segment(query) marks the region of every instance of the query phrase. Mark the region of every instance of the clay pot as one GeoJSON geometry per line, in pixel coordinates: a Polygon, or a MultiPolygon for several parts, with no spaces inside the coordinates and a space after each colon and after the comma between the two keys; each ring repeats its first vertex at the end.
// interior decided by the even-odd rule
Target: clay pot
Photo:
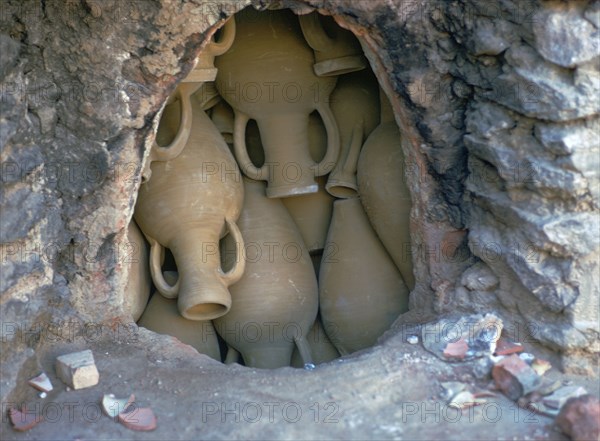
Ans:
{"type": "MultiPolygon", "coordinates": [[[[283,198],[282,201],[297,225],[301,233],[307,248],[310,253],[323,249],[331,217],[334,199],[325,191],[326,177],[322,176],[315,179],[318,185],[318,192],[289,198],[283,198]]],[[[311,114],[309,121],[309,150],[313,159],[317,161],[324,156],[326,149],[326,132],[322,122],[316,114],[311,114]]]]}
{"type": "Polygon", "coordinates": [[[199,352],[208,356],[220,362],[221,358],[217,334],[211,321],[203,321],[189,320],[182,317],[179,313],[176,300],[172,299],[167,299],[155,292],[143,314],[139,320],[138,325],[160,334],[170,335],[175,337],[183,343],[187,344],[195,348],[199,352]]]}
{"type": "Polygon", "coordinates": [[[324,249],[325,242],[332,214],[334,198],[325,191],[326,177],[319,177],[315,179],[319,187],[319,191],[315,193],[289,198],[281,199],[291,216],[298,227],[308,251],[312,253],[324,249]]]}
{"type": "Polygon", "coordinates": [[[327,182],[326,189],[332,195],[339,198],[356,197],[358,188],[356,178],[357,162],[364,139],[376,128],[380,121],[379,112],[379,88],[374,74],[369,70],[365,70],[341,76],[331,97],[331,107],[339,127],[341,143],[340,156],[334,169],[330,174],[327,182]],[[360,130],[353,136],[354,130],[360,130]]]}
{"type": "Polygon", "coordinates": [[[381,95],[382,109],[382,121],[365,142],[359,160],[357,173],[360,199],[371,223],[377,234],[396,265],[399,269],[405,282],[411,291],[414,287],[415,281],[413,273],[410,227],[411,196],[405,180],[404,172],[405,168],[404,157],[401,146],[402,137],[394,119],[390,104],[382,91],[381,95]]]}
{"type": "Polygon", "coordinates": [[[283,10],[259,12],[247,8],[236,15],[237,27],[236,38],[230,50],[216,59],[215,64],[219,70],[216,84],[221,95],[233,108],[235,113],[234,134],[234,151],[240,167],[245,175],[256,180],[265,180],[269,183],[266,192],[268,197],[277,198],[317,192],[318,186],[314,178],[328,173],[333,167],[339,152],[339,135],[336,122],[328,105],[329,95],[335,86],[336,78],[319,78],[312,72],[313,54],[302,36],[297,19],[291,11],[283,10]],[[327,129],[327,154],[318,164],[310,158],[307,131],[310,115],[314,110],[318,111],[327,129]],[[253,163],[248,154],[245,138],[246,127],[250,119],[255,119],[259,129],[265,156],[265,164],[259,168],[253,163]]]}
{"type": "MultiPolygon", "coordinates": [[[[319,317],[317,317],[306,339],[310,347],[313,363],[313,364],[317,365],[331,361],[337,358],[339,358],[340,354],[330,340],[324,330],[319,317]]],[[[299,351],[295,349],[292,356],[291,366],[299,368],[304,367],[304,363],[300,355],[299,351]]]]}
{"type": "Polygon", "coordinates": [[[238,222],[248,248],[242,253],[238,253],[234,242],[230,237],[224,238],[222,252],[225,268],[232,264],[239,254],[246,258],[246,270],[240,281],[230,287],[233,303],[230,312],[215,320],[215,327],[226,343],[241,353],[247,366],[261,368],[276,368],[290,365],[294,345],[298,346],[305,363],[311,363],[310,350],[305,338],[317,314],[318,306],[318,287],[310,258],[296,225],[279,199],[269,199],[265,197],[265,184],[261,181],[254,181],[244,177],[245,189],[244,208],[238,222]]]}
{"type": "Polygon", "coordinates": [[[185,148],[177,158],[166,162],[153,162],[152,167],[152,178],[140,187],[134,217],[151,245],[150,267],[154,283],[160,293],[169,298],[178,297],[179,310],[184,317],[193,320],[209,320],[225,314],[230,309],[231,301],[228,286],[237,281],[243,273],[245,261],[241,258],[228,273],[221,270],[218,241],[229,229],[235,241],[243,247],[243,239],[235,223],[243,204],[243,186],[239,170],[229,149],[211,120],[201,108],[194,108],[192,130],[185,148]],[[165,281],[160,268],[160,257],[163,247],[169,248],[173,254],[180,276],[178,283],[173,287],[165,281]]]}
{"type": "Polygon", "coordinates": [[[233,131],[234,117],[233,110],[225,101],[221,101],[213,107],[211,111],[211,119],[223,137],[227,144],[233,144],[233,131]]]}
{"type": "Polygon", "coordinates": [[[125,259],[125,264],[129,265],[128,281],[124,293],[124,301],[126,310],[130,313],[134,321],[138,320],[146,307],[150,295],[151,285],[151,277],[149,267],[149,251],[145,240],[141,231],[135,222],[131,220],[128,227],[127,236],[127,253],[125,259]]]}
{"type": "Polygon", "coordinates": [[[376,341],[390,326],[399,315],[408,309],[408,290],[399,272],[374,232],[358,198],[338,199],[334,204],[333,216],[327,239],[326,250],[321,263],[319,278],[320,311],[324,327],[336,348],[343,355],[374,345],[376,341]]]}
{"type": "Polygon", "coordinates": [[[309,14],[299,16],[302,32],[308,43],[314,50],[315,63],[314,71],[317,76],[335,76],[361,70],[368,66],[359,42],[351,32],[338,26],[332,18],[314,12],[309,14]]]}
{"type": "MultiPolygon", "coordinates": [[[[142,173],[142,183],[149,180],[152,172],[151,165],[154,161],[168,161],[177,157],[183,150],[187,142],[190,135],[192,124],[192,108],[190,96],[198,90],[202,85],[199,83],[182,83],[177,88],[174,93],[172,98],[164,104],[176,103],[180,106],[179,109],[180,119],[176,133],[171,142],[164,147],[159,145],[158,140],[154,141],[147,158],[142,173]]],[[[165,106],[161,115],[164,116],[165,106]]]]}
{"type": "Polygon", "coordinates": [[[217,70],[214,65],[215,57],[224,54],[231,46],[235,38],[235,21],[234,16],[231,16],[221,29],[221,37],[219,42],[212,40],[203,48],[197,58],[195,67],[182,82],[200,82],[215,81],[217,74],[217,70]]]}

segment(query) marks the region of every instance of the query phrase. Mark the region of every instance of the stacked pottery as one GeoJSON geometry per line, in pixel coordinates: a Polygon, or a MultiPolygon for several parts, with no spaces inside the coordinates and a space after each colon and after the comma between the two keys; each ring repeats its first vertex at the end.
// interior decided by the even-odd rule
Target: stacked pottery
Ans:
{"type": "Polygon", "coordinates": [[[320,268],[319,282],[320,312],[325,329],[335,329],[335,334],[329,336],[335,347],[343,355],[374,345],[376,341],[390,326],[399,315],[408,309],[408,290],[400,274],[373,230],[358,198],[338,199],[334,204],[333,216],[327,238],[326,249],[330,248],[336,251],[323,257],[320,268]]]}
{"type": "Polygon", "coordinates": [[[318,186],[314,178],[328,173],[333,167],[339,152],[339,135],[336,123],[328,104],[329,96],[335,85],[336,77],[317,77],[313,71],[314,54],[304,39],[297,19],[291,11],[283,10],[259,12],[247,8],[236,15],[236,38],[230,50],[215,61],[218,71],[216,85],[223,98],[233,107],[235,113],[234,132],[234,148],[236,157],[243,173],[251,179],[268,181],[266,193],[269,198],[277,198],[317,192],[318,186]],[[327,154],[318,164],[310,158],[307,132],[310,114],[315,110],[319,112],[327,131],[327,154]],[[246,126],[251,118],[258,124],[266,161],[260,169],[253,164],[248,154],[245,139],[246,126]]]}
{"type": "Polygon", "coordinates": [[[366,141],[363,147],[358,164],[358,183],[361,202],[373,227],[401,273],[409,289],[414,289],[414,281],[409,223],[410,224],[411,197],[405,180],[404,171],[405,167],[403,152],[401,146],[401,134],[394,120],[392,109],[386,96],[381,91],[380,95],[381,109],[381,123],[373,132],[366,141]]]}
{"type": "Polygon", "coordinates": [[[138,325],[158,333],[174,336],[183,343],[187,344],[195,348],[199,352],[205,354],[220,362],[221,358],[217,334],[211,321],[198,321],[185,319],[179,313],[176,300],[172,299],[167,299],[155,292],[143,314],[139,320],[138,325]]]}
{"type": "Polygon", "coordinates": [[[236,243],[228,237],[223,241],[222,254],[225,268],[234,263],[240,254],[246,261],[246,269],[242,278],[230,288],[233,302],[230,312],[214,321],[218,332],[228,345],[240,352],[247,366],[262,368],[274,368],[289,366],[294,346],[298,347],[305,363],[311,363],[310,350],[305,339],[317,314],[318,306],[318,286],[310,258],[295,224],[279,199],[269,199],[265,197],[265,183],[244,178],[245,190],[244,208],[238,222],[248,248],[242,252],[236,249],[236,243]]]}
{"type": "MultiPolygon", "coordinates": [[[[326,175],[315,178],[318,186],[318,192],[282,199],[283,203],[299,228],[308,251],[312,254],[323,249],[332,213],[334,199],[325,189],[327,179],[326,175]]],[[[322,122],[316,114],[310,114],[308,134],[309,138],[309,150],[314,161],[319,161],[324,157],[327,147],[326,132],[322,122]]]]}
{"type": "Polygon", "coordinates": [[[360,44],[352,32],[343,29],[336,25],[331,17],[326,17],[314,12],[309,14],[298,16],[304,37],[313,49],[315,58],[314,71],[318,76],[336,76],[364,69],[367,65],[360,44]]]}
{"type": "Polygon", "coordinates": [[[151,277],[149,269],[149,258],[147,245],[142,233],[135,222],[131,220],[128,227],[127,236],[127,247],[128,251],[125,263],[129,265],[129,274],[124,297],[125,308],[131,315],[134,321],[138,320],[146,307],[150,295],[151,285],[151,277]]]}
{"type": "Polygon", "coordinates": [[[326,189],[330,194],[339,198],[356,197],[358,188],[356,178],[357,163],[363,142],[363,137],[367,137],[379,124],[379,90],[375,76],[369,69],[341,76],[331,98],[331,107],[339,127],[341,144],[339,159],[334,169],[330,174],[327,182],[326,189]],[[353,140],[353,134],[357,126],[362,128],[362,133],[357,131],[357,139],[353,140]]]}
{"type": "MultiPolygon", "coordinates": [[[[324,330],[319,317],[317,317],[306,339],[310,348],[313,364],[317,365],[331,361],[339,357],[340,354],[332,343],[324,330]]],[[[299,351],[295,348],[292,358],[291,366],[299,368],[304,367],[304,362],[301,357],[299,351]]]]}
{"type": "Polygon", "coordinates": [[[197,59],[195,67],[182,82],[200,82],[215,81],[217,74],[217,70],[214,66],[215,57],[224,54],[231,46],[235,37],[235,21],[234,17],[230,17],[221,29],[221,37],[219,42],[211,40],[202,50],[197,59]]]}
{"type": "MultiPolygon", "coordinates": [[[[201,86],[201,84],[195,83],[182,83],[177,88],[171,100],[164,104],[177,103],[180,107],[179,109],[180,119],[172,141],[166,146],[161,146],[158,138],[154,141],[147,158],[142,173],[142,181],[145,182],[149,180],[152,172],[151,165],[154,161],[168,161],[177,158],[181,153],[186,145],[192,129],[192,112],[191,95],[195,93],[201,86]]],[[[163,117],[165,108],[162,111],[163,117]]]]}
{"type": "Polygon", "coordinates": [[[227,274],[221,270],[218,241],[230,230],[235,241],[243,247],[243,240],[235,221],[239,216],[243,202],[243,186],[237,165],[227,145],[210,119],[201,108],[194,108],[191,133],[184,149],[175,159],[166,162],[158,161],[152,163],[152,178],[140,186],[134,217],[151,245],[150,267],[154,283],[159,292],[167,298],[178,297],[178,307],[183,317],[194,320],[209,320],[225,314],[231,306],[231,297],[227,287],[239,280],[244,270],[244,260],[240,259],[227,274]],[[165,281],[160,266],[162,247],[168,247],[173,254],[180,276],[176,286],[171,286],[165,281]]]}

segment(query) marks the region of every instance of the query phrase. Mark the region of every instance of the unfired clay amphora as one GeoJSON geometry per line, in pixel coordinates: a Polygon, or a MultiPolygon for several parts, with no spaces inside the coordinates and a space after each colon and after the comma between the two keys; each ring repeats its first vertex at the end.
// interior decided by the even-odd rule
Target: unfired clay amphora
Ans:
{"type": "Polygon", "coordinates": [[[235,37],[235,19],[232,15],[226,22],[221,29],[221,34],[220,41],[211,41],[202,49],[198,57],[194,68],[182,82],[200,82],[215,81],[217,74],[217,70],[214,65],[215,56],[223,55],[231,46],[235,37]]]}
{"type": "Polygon", "coordinates": [[[180,83],[174,93],[166,102],[161,113],[161,122],[164,117],[168,104],[175,103],[179,105],[179,109],[178,114],[180,115],[179,122],[175,131],[176,134],[170,143],[164,146],[159,145],[159,138],[155,139],[145,162],[144,168],[142,172],[142,183],[149,180],[152,172],[151,165],[154,161],[167,161],[176,158],[183,150],[189,138],[192,125],[192,112],[191,95],[198,91],[199,88],[202,87],[202,83],[180,83]]]}
{"type": "MultiPolygon", "coordinates": [[[[319,317],[317,317],[306,339],[310,347],[313,362],[314,366],[331,361],[339,357],[340,355],[336,348],[333,345],[324,330],[319,317]]],[[[300,355],[299,351],[295,349],[292,356],[291,366],[299,368],[304,367],[304,363],[300,355]]]]}
{"type": "Polygon", "coordinates": [[[394,119],[391,107],[387,98],[381,91],[382,114],[381,123],[373,132],[366,141],[363,147],[358,164],[358,183],[361,202],[373,227],[401,273],[404,280],[411,291],[414,287],[415,281],[413,273],[410,232],[410,221],[411,197],[405,179],[404,172],[405,168],[403,152],[401,146],[402,136],[394,119]]]}
{"type": "Polygon", "coordinates": [[[231,306],[231,297],[227,287],[237,281],[243,275],[245,260],[239,259],[229,272],[224,273],[221,268],[219,250],[219,240],[229,230],[237,243],[243,248],[243,239],[235,222],[239,215],[243,204],[243,186],[239,170],[229,149],[211,120],[201,108],[194,108],[192,129],[186,147],[177,158],[166,162],[157,161],[152,164],[152,178],[140,187],[134,217],[151,245],[151,271],[154,283],[161,294],[169,298],[178,297],[179,310],[184,317],[193,320],[209,320],[225,314],[231,306]],[[180,276],[176,286],[171,286],[165,281],[160,268],[160,257],[163,247],[169,248],[173,254],[180,276]]]}
{"type": "Polygon", "coordinates": [[[146,307],[150,295],[151,285],[151,277],[149,267],[149,251],[145,240],[142,233],[132,218],[129,224],[127,232],[127,244],[123,251],[125,251],[125,265],[129,265],[129,273],[127,283],[124,294],[125,309],[129,311],[134,321],[138,320],[146,307]]]}
{"type": "Polygon", "coordinates": [[[321,262],[319,279],[320,312],[325,330],[336,330],[329,337],[338,350],[343,355],[374,345],[376,341],[390,326],[399,315],[408,309],[408,290],[402,279],[401,275],[373,230],[358,198],[338,199],[334,204],[333,216],[327,239],[326,250],[330,249],[335,251],[324,255],[321,262]]]}
{"type": "Polygon", "coordinates": [[[172,299],[167,299],[155,292],[152,297],[146,309],[137,324],[158,333],[174,336],[183,343],[187,344],[195,348],[199,352],[205,354],[218,361],[221,361],[220,351],[217,334],[211,321],[198,321],[185,319],[179,313],[176,300],[172,299]]]}
{"type": "Polygon", "coordinates": [[[374,75],[369,69],[341,76],[331,97],[331,107],[339,127],[341,143],[340,155],[334,169],[329,175],[326,188],[329,193],[339,198],[356,197],[358,188],[356,178],[356,167],[361,148],[366,137],[376,128],[380,121],[379,112],[379,88],[374,75]],[[357,127],[362,129],[356,130],[356,136],[352,136],[357,127]]]}
{"type": "Polygon", "coordinates": [[[338,26],[331,17],[326,17],[314,12],[306,15],[300,15],[299,19],[304,36],[309,44],[314,50],[315,57],[314,72],[319,76],[336,76],[364,69],[367,63],[359,42],[351,32],[338,26]]]}
{"type": "MultiPolygon", "coordinates": [[[[238,222],[247,246],[243,254],[246,260],[246,270],[240,281],[230,287],[233,303],[230,312],[214,321],[217,331],[226,342],[241,353],[247,366],[262,368],[274,368],[289,366],[294,346],[298,346],[305,363],[311,363],[310,351],[306,337],[318,311],[318,287],[310,258],[298,229],[279,199],[269,199],[265,197],[265,183],[244,178],[245,188],[244,208],[238,222]]],[[[236,244],[228,237],[223,240],[223,256],[225,269],[237,258],[236,244]]]]}
{"type": "Polygon", "coordinates": [[[312,69],[314,59],[312,51],[303,38],[296,16],[288,10],[258,12],[249,7],[236,15],[236,38],[230,50],[215,61],[218,71],[216,85],[221,95],[235,110],[234,147],[237,160],[243,173],[252,179],[268,181],[267,197],[277,198],[317,192],[318,188],[314,178],[328,173],[333,167],[339,152],[339,135],[336,123],[328,104],[329,95],[335,86],[336,77],[321,78],[315,75],[312,69]],[[309,116],[315,109],[319,112],[327,130],[328,142],[327,154],[317,165],[309,155],[307,130],[309,116]],[[259,168],[252,163],[247,151],[245,139],[246,125],[251,118],[257,121],[265,155],[265,164],[259,168]]]}
{"type": "MultiPolygon", "coordinates": [[[[283,198],[282,201],[297,225],[301,233],[308,251],[312,253],[323,249],[332,214],[334,198],[325,190],[327,176],[320,176],[315,179],[319,188],[317,192],[288,198],[283,198]]],[[[326,133],[322,121],[315,114],[311,114],[309,121],[309,149],[314,160],[318,161],[324,156],[326,149],[326,133]]]]}

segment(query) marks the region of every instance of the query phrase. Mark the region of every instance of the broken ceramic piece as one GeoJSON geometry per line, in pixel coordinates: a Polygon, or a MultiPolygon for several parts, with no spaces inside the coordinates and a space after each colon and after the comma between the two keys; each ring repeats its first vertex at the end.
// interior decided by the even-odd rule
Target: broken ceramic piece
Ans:
{"type": "Polygon", "coordinates": [[[90,387],[99,383],[99,374],[94,361],[93,355],[91,349],[78,352],[68,354],[57,357],[56,362],[56,371],[59,378],[66,384],[75,390],[90,387]]]}
{"type": "Polygon", "coordinates": [[[525,362],[516,355],[513,354],[497,363],[492,370],[492,376],[498,389],[499,389],[509,398],[516,401],[521,397],[537,389],[541,383],[541,379],[533,369],[525,362]]]}
{"type": "Polygon", "coordinates": [[[50,392],[53,388],[52,384],[45,372],[41,372],[39,375],[29,380],[28,383],[35,388],[43,392],[50,392]]]}
{"type": "Polygon", "coordinates": [[[154,413],[151,408],[139,408],[135,407],[131,410],[118,414],[118,418],[119,422],[129,429],[139,431],[151,431],[157,428],[157,422],[154,413]]]}
{"type": "Polygon", "coordinates": [[[579,397],[570,399],[565,404],[560,413],[556,419],[557,426],[574,441],[585,440],[596,440],[600,439],[600,401],[595,396],[589,395],[585,395],[579,397]]]}
{"type": "Polygon", "coordinates": [[[461,337],[458,341],[454,342],[448,343],[443,353],[444,357],[451,359],[464,360],[465,356],[469,349],[467,342],[461,337]]]}
{"type": "Polygon", "coordinates": [[[503,325],[501,319],[492,314],[476,314],[467,316],[442,318],[436,322],[427,323],[423,326],[421,336],[424,348],[444,361],[466,361],[485,356],[491,356],[496,349],[496,343],[500,336],[503,325]],[[468,347],[464,352],[464,345],[461,341],[462,339],[468,347]]]}
{"type": "Polygon", "coordinates": [[[525,349],[523,347],[520,343],[516,343],[502,337],[498,339],[496,347],[494,354],[498,356],[503,355],[508,355],[521,352],[525,349]]]}
{"type": "Polygon", "coordinates": [[[22,412],[15,408],[9,408],[9,416],[14,429],[21,432],[26,431],[32,428],[41,422],[44,418],[38,413],[22,412]]]}
{"type": "Polygon", "coordinates": [[[132,394],[127,398],[116,398],[114,394],[104,394],[102,401],[102,407],[106,415],[110,417],[115,418],[120,414],[124,412],[135,400],[134,394],[132,394]]]}

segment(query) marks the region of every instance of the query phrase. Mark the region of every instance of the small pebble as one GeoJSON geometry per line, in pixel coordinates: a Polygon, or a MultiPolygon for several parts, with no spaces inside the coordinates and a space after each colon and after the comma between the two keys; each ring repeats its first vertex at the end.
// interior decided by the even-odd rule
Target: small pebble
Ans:
{"type": "Polygon", "coordinates": [[[46,392],[42,392],[37,395],[42,399],[43,399],[47,397],[47,393],[46,392]]]}
{"type": "Polygon", "coordinates": [[[315,369],[317,367],[312,363],[305,363],[304,365],[304,369],[310,371],[315,369]]]}
{"type": "Polygon", "coordinates": [[[414,335],[410,335],[412,336],[407,337],[407,342],[412,345],[414,345],[418,344],[419,340],[418,336],[414,335]]]}
{"type": "Polygon", "coordinates": [[[530,353],[523,352],[518,355],[522,360],[529,364],[531,364],[535,358],[535,356],[530,353]]]}

